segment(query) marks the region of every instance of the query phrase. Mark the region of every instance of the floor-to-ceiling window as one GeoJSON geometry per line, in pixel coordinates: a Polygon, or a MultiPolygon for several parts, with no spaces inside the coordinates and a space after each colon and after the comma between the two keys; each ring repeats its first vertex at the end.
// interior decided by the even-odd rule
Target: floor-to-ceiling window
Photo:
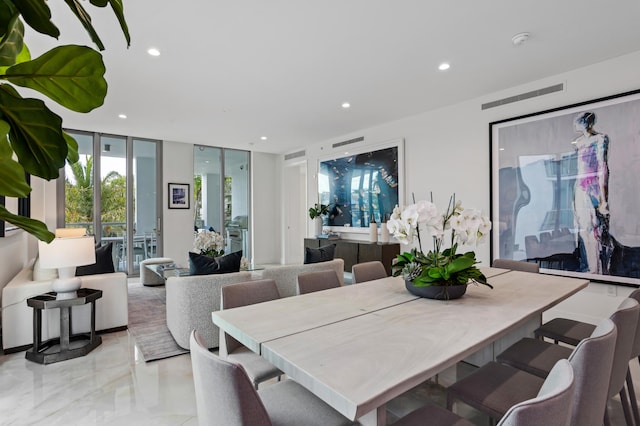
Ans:
{"type": "Polygon", "coordinates": [[[135,274],[139,272],[140,262],[146,258],[158,256],[161,252],[158,223],[161,223],[159,201],[160,141],[84,132],[68,131],[78,141],[79,162],[65,165],[62,196],[64,214],[59,215],[59,226],[72,227],[84,227],[103,244],[112,244],[112,254],[115,270],[135,274]]]}
{"type": "Polygon", "coordinates": [[[194,177],[195,229],[212,229],[222,234],[225,239],[225,252],[235,252],[241,250],[246,258],[251,259],[250,229],[249,225],[250,201],[250,182],[249,178],[250,156],[248,151],[202,146],[194,146],[194,177]]]}

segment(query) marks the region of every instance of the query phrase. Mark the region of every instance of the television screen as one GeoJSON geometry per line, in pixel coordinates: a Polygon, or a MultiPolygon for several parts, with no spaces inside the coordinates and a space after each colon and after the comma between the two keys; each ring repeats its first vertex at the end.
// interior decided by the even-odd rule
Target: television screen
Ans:
{"type": "Polygon", "coordinates": [[[329,206],[329,214],[323,219],[325,226],[361,227],[368,227],[372,220],[378,223],[385,221],[392,213],[393,209],[399,202],[399,191],[398,146],[367,152],[320,162],[318,179],[320,203],[329,206]]]}

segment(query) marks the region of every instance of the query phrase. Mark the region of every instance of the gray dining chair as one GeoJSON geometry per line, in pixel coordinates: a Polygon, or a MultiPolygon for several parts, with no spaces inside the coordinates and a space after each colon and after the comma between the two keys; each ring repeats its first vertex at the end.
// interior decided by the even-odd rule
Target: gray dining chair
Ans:
{"type": "Polygon", "coordinates": [[[321,271],[303,272],[297,276],[297,293],[299,295],[328,289],[341,287],[341,284],[337,274],[334,270],[323,270],[321,271]]]}
{"type": "MultiPolygon", "coordinates": [[[[554,366],[536,396],[512,406],[501,419],[497,426],[530,426],[536,424],[548,426],[567,426],[570,420],[575,383],[573,369],[568,360],[559,360],[554,366]]],[[[413,412],[393,424],[399,426],[421,426],[427,424],[435,426],[472,426],[472,423],[449,411],[435,405],[428,405],[413,412]]]]}
{"type": "MultiPolygon", "coordinates": [[[[610,318],[617,327],[618,336],[615,346],[613,366],[608,388],[608,400],[619,394],[627,425],[633,425],[630,402],[625,385],[625,381],[628,376],[630,360],[637,333],[640,310],[640,306],[637,300],[628,297],[619,306],[610,318]]],[[[514,344],[496,357],[497,361],[545,378],[555,360],[570,356],[572,349],[567,347],[531,338],[524,338],[514,344]]],[[[605,425],[610,424],[609,417],[607,409],[604,418],[605,425]]]]}
{"type": "Polygon", "coordinates": [[[382,262],[378,261],[370,261],[353,265],[352,270],[352,279],[354,284],[384,278],[388,276],[385,268],[382,262]]]}
{"type": "Polygon", "coordinates": [[[190,335],[190,348],[196,400],[198,423],[202,425],[250,426],[297,426],[302,425],[333,426],[350,425],[354,424],[303,387],[291,380],[285,380],[266,387],[260,390],[255,389],[241,364],[226,360],[209,351],[197,331],[193,330],[190,335]]]}
{"type": "MultiPolygon", "coordinates": [[[[257,390],[259,383],[284,374],[264,358],[247,348],[234,338],[220,329],[220,343],[219,352],[221,356],[233,362],[241,364],[257,390]]],[[[221,310],[228,309],[279,299],[279,294],[274,280],[266,279],[233,284],[222,287],[221,292],[221,310]]]]}
{"type": "MultiPolygon", "coordinates": [[[[573,369],[575,380],[575,389],[572,402],[573,408],[570,421],[570,426],[601,426],[604,417],[612,368],[617,331],[614,322],[606,318],[599,325],[591,336],[581,341],[568,358],[573,369]]],[[[544,382],[542,378],[511,366],[494,362],[490,362],[450,386],[447,391],[447,408],[451,409],[456,400],[471,406],[495,419],[499,419],[507,413],[509,408],[538,394],[544,382]]]]}
{"type": "Polygon", "coordinates": [[[535,273],[539,273],[539,264],[530,262],[508,259],[495,259],[493,262],[492,267],[519,271],[535,273]]]}

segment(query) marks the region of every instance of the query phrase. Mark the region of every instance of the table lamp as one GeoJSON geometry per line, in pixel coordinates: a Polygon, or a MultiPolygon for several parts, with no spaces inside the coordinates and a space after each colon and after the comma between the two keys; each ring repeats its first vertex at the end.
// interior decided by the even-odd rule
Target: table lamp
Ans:
{"type": "Polygon", "coordinates": [[[55,238],[48,244],[42,241],[38,241],[40,263],[43,268],[58,268],[58,278],[52,281],[52,290],[57,293],[56,298],[60,300],[74,298],[77,296],[76,292],[81,286],[81,279],[75,276],[76,266],[87,265],[92,264],[96,262],[93,236],[85,236],[81,237],[61,238],[55,238]]]}

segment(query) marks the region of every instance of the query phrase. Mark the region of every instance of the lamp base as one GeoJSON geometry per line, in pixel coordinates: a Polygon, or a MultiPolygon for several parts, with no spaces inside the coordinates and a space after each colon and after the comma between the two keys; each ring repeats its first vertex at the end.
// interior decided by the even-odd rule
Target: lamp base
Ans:
{"type": "Polygon", "coordinates": [[[60,300],[71,299],[77,297],[76,291],[81,288],[81,282],[80,278],[76,277],[72,277],[68,278],[60,278],[52,280],[52,291],[57,292],[56,299],[60,300]]]}

